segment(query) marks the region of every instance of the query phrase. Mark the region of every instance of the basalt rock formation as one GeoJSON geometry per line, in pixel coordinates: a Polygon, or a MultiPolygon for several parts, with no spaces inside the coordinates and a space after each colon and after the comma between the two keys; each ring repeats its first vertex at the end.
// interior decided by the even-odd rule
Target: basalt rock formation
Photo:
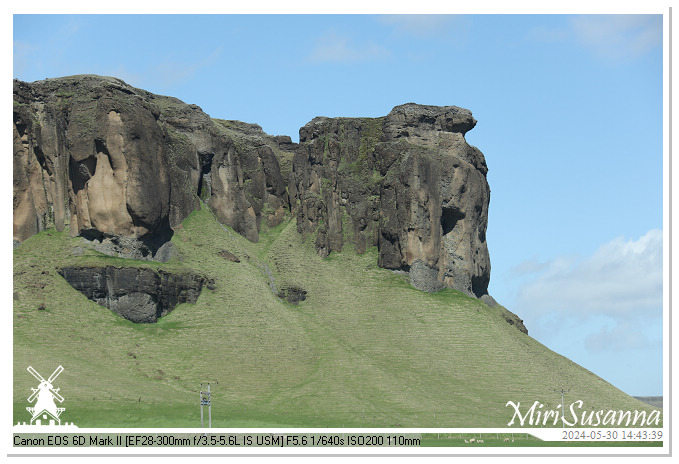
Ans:
{"type": "Polygon", "coordinates": [[[490,263],[486,239],[486,232],[490,191],[486,178],[487,168],[483,154],[465,141],[464,134],[477,124],[470,111],[456,107],[440,107],[406,104],[395,108],[384,118],[316,118],[300,130],[300,144],[296,149],[289,189],[299,233],[316,233],[316,248],[322,256],[341,249],[349,240],[360,254],[373,245],[379,248],[379,265],[384,268],[409,271],[413,286],[431,292],[447,286],[477,297],[486,295],[490,276],[490,263]]]}
{"type": "Polygon", "coordinates": [[[70,285],[82,293],[89,299],[117,313],[128,320],[138,323],[152,323],[174,309],[178,303],[196,303],[206,279],[200,275],[188,273],[176,274],[160,270],[156,271],[147,268],[127,267],[80,267],[72,266],[63,268],[58,271],[70,285]]]}
{"type": "Polygon", "coordinates": [[[257,126],[231,121],[213,120],[195,105],[188,105],[174,98],[161,96],[129,86],[119,79],[88,75],[45,80],[31,83],[14,80],[14,238],[15,244],[50,226],[62,231],[67,224],[71,233],[100,241],[127,239],[136,241],[134,257],[153,257],[172,234],[172,228],[182,222],[198,205],[201,197],[212,206],[220,220],[255,242],[262,219],[273,225],[281,221],[288,203],[285,185],[274,149],[278,145],[257,126]]]}
{"type": "Polygon", "coordinates": [[[104,252],[133,258],[164,260],[173,253],[166,246],[175,228],[204,200],[219,220],[250,240],[256,242],[263,220],[271,228],[292,213],[301,234],[313,235],[318,253],[325,256],[350,244],[359,254],[376,245],[380,267],[409,273],[413,286],[428,292],[451,287],[478,298],[486,296],[491,272],[486,237],[490,191],[486,178],[487,168],[483,154],[465,141],[465,134],[477,124],[469,110],[451,106],[441,107],[407,104],[395,107],[387,116],[379,118],[316,118],[300,129],[300,143],[293,143],[289,136],[267,136],[258,125],[209,118],[199,107],[132,87],[116,78],[85,75],[27,83],[14,80],[14,236],[15,244],[46,228],[65,229],[96,242],[104,252]]]}

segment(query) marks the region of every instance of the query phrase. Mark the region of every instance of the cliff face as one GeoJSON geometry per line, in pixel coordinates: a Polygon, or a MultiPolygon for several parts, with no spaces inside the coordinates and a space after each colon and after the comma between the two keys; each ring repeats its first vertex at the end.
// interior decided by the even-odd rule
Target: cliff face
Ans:
{"type": "Polygon", "coordinates": [[[379,248],[379,266],[409,273],[413,286],[430,292],[448,286],[478,297],[486,295],[490,276],[490,264],[485,236],[490,192],[486,179],[487,168],[482,152],[467,144],[463,135],[477,123],[468,110],[455,107],[438,107],[409,104],[398,106],[383,118],[316,118],[300,129],[300,144],[292,143],[289,137],[266,135],[258,125],[212,119],[196,106],[131,87],[118,79],[95,76],[76,76],[29,83],[14,81],[14,236],[15,244],[48,227],[68,228],[72,234],[108,243],[100,248],[133,258],[164,259],[172,254],[163,249],[174,230],[199,204],[199,198],[206,202],[220,221],[255,242],[263,220],[273,228],[289,213],[295,214],[299,233],[314,234],[317,251],[324,256],[351,243],[360,254],[373,245],[379,248]]]}
{"type": "Polygon", "coordinates": [[[407,104],[395,108],[384,118],[316,118],[300,130],[300,142],[294,161],[289,190],[300,234],[317,231],[316,246],[321,255],[341,250],[347,240],[353,243],[359,253],[372,246],[378,246],[380,267],[409,272],[413,285],[423,290],[434,291],[445,285],[479,297],[486,295],[490,276],[490,262],[485,238],[490,192],[486,179],[487,168],[482,152],[466,143],[463,135],[477,123],[469,111],[456,107],[437,107],[407,104]]]}
{"type": "Polygon", "coordinates": [[[20,242],[40,231],[53,226],[60,230],[69,223],[71,233],[99,240],[133,239],[137,244],[134,257],[141,255],[152,257],[172,235],[172,229],[199,205],[199,196],[212,205],[222,221],[255,242],[262,217],[271,223],[282,220],[287,197],[277,160],[264,138],[273,139],[254,127],[243,128],[225,121],[216,123],[196,106],[134,88],[117,79],[94,76],[75,76],[29,83],[14,80],[14,241],[20,242]]]}

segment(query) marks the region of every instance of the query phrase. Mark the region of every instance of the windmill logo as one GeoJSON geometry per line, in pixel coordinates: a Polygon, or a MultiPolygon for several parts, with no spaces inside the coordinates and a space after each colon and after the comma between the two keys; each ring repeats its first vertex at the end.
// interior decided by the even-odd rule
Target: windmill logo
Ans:
{"type": "Polygon", "coordinates": [[[60,365],[46,381],[35,369],[30,366],[27,369],[40,383],[37,388],[30,388],[34,392],[28,397],[28,402],[31,403],[38,398],[34,407],[26,407],[27,411],[32,414],[30,425],[42,425],[42,420],[49,420],[49,425],[62,425],[59,417],[65,408],[56,406],[55,399],[60,403],[65,399],[58,393],[60,388],[54,388],[53,381],[57,378],[64,368],[60,365]]]}
{"type": "Polygon", "coordinates": [[[55,371],[46,379],[31,366],[27,368],[28,372],[36,378],[39,382],[37,388],[31,388],[32,393],[27,399],[29,403],[36,403],[31,407],[26,407],[26,409],[31,415],[30,423],[22,422],[24,423],[17,422],[14,426],[14,431],[36,432],[37,431],[43,432],[52,431],[66,431],[78,428],[75,424],[61,421],[60,416],[65,410],[65,408],[57,406],[57,402],[62,403],[64,399],[59,392],[60,388],[54,388],[54,382],[64,369],[60,364],[55,371]]]}

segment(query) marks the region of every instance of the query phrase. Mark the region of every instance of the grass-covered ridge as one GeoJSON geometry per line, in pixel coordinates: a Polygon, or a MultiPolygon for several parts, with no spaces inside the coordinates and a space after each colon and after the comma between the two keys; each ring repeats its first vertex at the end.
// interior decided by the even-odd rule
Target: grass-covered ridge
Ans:
{"type": "Polygon", "coordinates": [[[359,256],[349,247],[324,259],[315,254],[312,237],[298,235],[294,219],[264,231],[256,245],[218,223],[205,208],[191,214],[175,232],[173,241],[182,260],[162,264],[106,257],[90,250],[77,257],[71,252],[82,240],[50,230],[32,237],[14,251],[14,422],[29,420],[26,399],[37,382],[25,369],[30,365],[47,377],[59,364],[65,367],[55,384],[65,398],[63,420],[85,427],[199,427],[198,393],[200,382],[213,382],[212,427],[304,426],[309,427],[505,427],[514,413],[505,406],[508,400],[528,405],[537,400],[553,410],[561,399],[552,389],[566,388],[572,401],[582,400],[588,409],[652,410],[593,374],[552,351],[505,322],[501,313],[452,289],[428,295],[412,288],[405,277],[376,267],[377,253],[374,248],[359,256]],[[178,272],[191,269],[215,280],[215,290],[203,289],[196,305],[180,305],[156,324],[134,324],[86,299],[55,272],[58,267],[82,262],[156,267],[178,272]],[[307,299],[296,306],[274,296],[262,263],[267,263],[278,287],[298,287],[308,291],[307,299]],[[219,256],[223,249],[239,257],[239,264],[219,256]]]}

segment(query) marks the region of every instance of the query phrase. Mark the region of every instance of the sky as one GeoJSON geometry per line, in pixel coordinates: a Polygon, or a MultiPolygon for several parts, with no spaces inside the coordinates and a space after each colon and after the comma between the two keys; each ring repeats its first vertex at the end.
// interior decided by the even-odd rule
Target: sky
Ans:
{"type": "Polygon", "coordinates": [[[270,135],[289,135],[297,142],[299,129],[316,116],[376,117],[386,115],[395,106],[409,102],[432,105],[454,105],[470,109],[479,123],[465,137],[486,155],[491,196],[487,237],[492,266],[489,292],[496,300],[522,318],[532,337],[632,395],[663,395],[663,43],[663,16],[659,14],[627,15],[203,15],[14,15],[13,22],[12,76],[27,82],[81,73],[116,76],[131,85],[197,105],[213,117],[257,123],[270,135]]]}

